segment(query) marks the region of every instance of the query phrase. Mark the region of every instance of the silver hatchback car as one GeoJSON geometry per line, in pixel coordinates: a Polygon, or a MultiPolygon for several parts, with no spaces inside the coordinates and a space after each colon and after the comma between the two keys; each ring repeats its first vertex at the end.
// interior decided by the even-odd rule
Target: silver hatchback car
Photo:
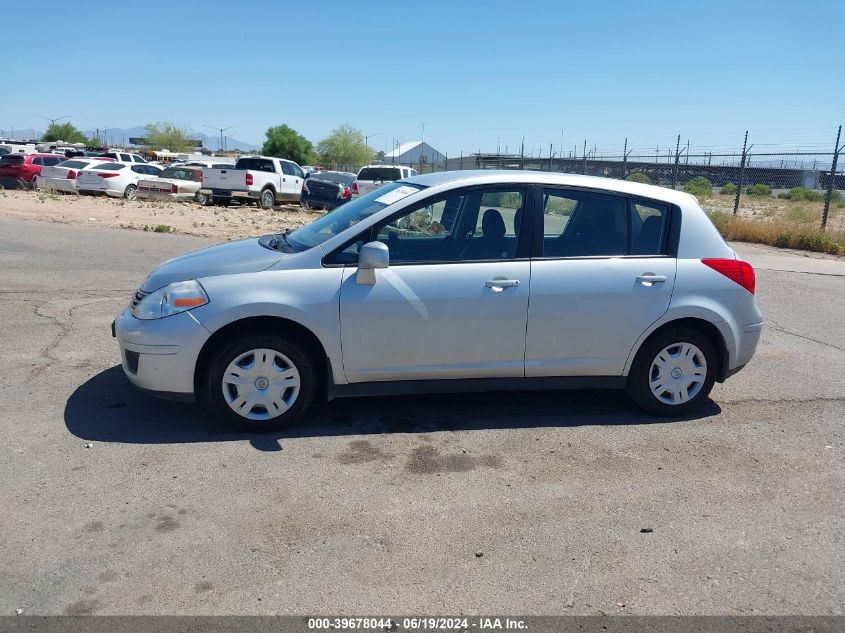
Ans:
{"type": "Polygon", "coordinates": [[[682,415],[705,402],[713,384],[737,372],[752,358],[762,330],[762,317],[754,299],[755,273],[724,241],[692,195],[655,186],[589,177],[524,171],[458,171],[423,175],[387,184],[293,231],[222,244],[168,260],[151,273],[113,325],[127,377],[138,387],[159,396],[202,402],[232,424],[250,431],[278,429],[306,411],[316,397],[512,389],[624,388],[639,406],[657,415],[682,415]]]}

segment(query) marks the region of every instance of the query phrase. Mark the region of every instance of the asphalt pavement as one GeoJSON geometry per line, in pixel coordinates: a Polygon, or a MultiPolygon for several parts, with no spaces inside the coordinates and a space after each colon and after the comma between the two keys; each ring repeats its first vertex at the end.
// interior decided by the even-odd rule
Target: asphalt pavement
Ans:
{"type": "Polygon", "coordinates": [[[614,392],[568,392],[443,395],[335,400],[283,433],[248,436],[227,432],[197,406],[161,401],[139,394],[123,377],[108,326],[150,269],[167,257],[210,243],[200,238],[0,218],[0,426],[5,439],[0,448],[0,614],[227,614],[500,613],[529,614],[842,614],[845,607],[845,445],[845,261],[745,245],[734,246],[758,268],[758,299],[767,321],[757,355],[747,369],[714,390],[707,409],[689,419],[669,421],[647,417],[614,392]]]}

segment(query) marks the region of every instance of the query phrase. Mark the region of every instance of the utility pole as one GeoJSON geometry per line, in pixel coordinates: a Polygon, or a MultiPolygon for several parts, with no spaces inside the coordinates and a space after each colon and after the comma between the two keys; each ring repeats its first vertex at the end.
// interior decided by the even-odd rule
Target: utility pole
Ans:
{"type": "Polygon", "coordinates": [[[521,141],[520,158],[520,169],[524,169],[524,133],[521,141]]]}
{"type": "Polygon", "coordinates": [[[826,194],[821,227],[822,230],[826,229],[829,213],[829,208],[833,190],[835,183],[836,171],[839,153],[845,148],[845,144],[839,147],[839,143],[841,135],[842,126],[840,125],[838,129],[836,140],[834,147],[834,153],[830,176],[826,194]]]}
{"type": "Polygon", "coordinates": [[[623,180],[627,176],[626,169],[627,159],[628,155],[627,146],[627,136],[624,142],[623,154],[622,175],[623,180]]]}
{"type": "Polygon", "coordinates": [[[368,139],[376,136],[381,135],[381,132],[376,132],[378,133],[374,133],[367,135],[365,135],[365,145],[369,150],[368,139]]]}
{"type": "Polygon", "coordinates": [[[231,126],[223,128],[206,124],[203,126],[219,131],[220,137],[218,151],[222,151],[225,149],[224,138],[223,132],[234,129],[238,126],[231,126]]]}
{"type": "Polygon", "coordinates": [[[734,216],[738,213],[740,194],[742,189],[744,177],[745,163],[747,149],[748,131],[746,131],[744,139],[743,150],[741,160],[740,177],[736,192],[734,206],[734,216]]]}
{"type": "Polygon", "coordinates": [[[586,146],[587,142],[585,138],[583,150],[583,157],[582,174],[586,175],[586,146]]]}

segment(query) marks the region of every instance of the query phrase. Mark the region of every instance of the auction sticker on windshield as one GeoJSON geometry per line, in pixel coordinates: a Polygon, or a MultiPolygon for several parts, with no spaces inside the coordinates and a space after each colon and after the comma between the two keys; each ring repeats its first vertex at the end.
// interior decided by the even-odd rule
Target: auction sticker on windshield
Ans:
{"type": "Polygon", "coordinates": [[[409,186],[401,186],[377,198],[376,201],[385,205],[390,205],[420,190],[418,188],[409,186]]]}

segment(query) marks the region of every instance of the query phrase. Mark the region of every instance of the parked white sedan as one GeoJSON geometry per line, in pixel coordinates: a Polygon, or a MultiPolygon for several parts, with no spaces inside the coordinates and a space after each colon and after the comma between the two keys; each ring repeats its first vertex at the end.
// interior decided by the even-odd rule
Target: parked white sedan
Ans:
{"type": "Polygon", "coordinates": [[[35,178],[35,189],[49,189],[67,193],[77,193],[77,178],[81,170],[101,164],[110,159],[96,158],[91,159],[73,158],[62,162],[54,166],[43,166],[40,173],[35,178]]]}
{"type": "Polygon", "coordinates": [[[190,167],[178,166],[165,168],[159,178],[143,179],[138,181],[137,197],[141,199],[167,199],[179,201],[188,201],[196,199],[198,191],[202,182],[202,167],[190,167]]]}
{"type": "Polygon", "coordinates": [[[161,176],[163,169],[145,164],[129,164],[112,162],[98,164],[79,173],[77,180],[77,191],[82,194],[105,194],[112,197],[124,197],[132,201],[136,198],[139,179],[161,176]]]}

